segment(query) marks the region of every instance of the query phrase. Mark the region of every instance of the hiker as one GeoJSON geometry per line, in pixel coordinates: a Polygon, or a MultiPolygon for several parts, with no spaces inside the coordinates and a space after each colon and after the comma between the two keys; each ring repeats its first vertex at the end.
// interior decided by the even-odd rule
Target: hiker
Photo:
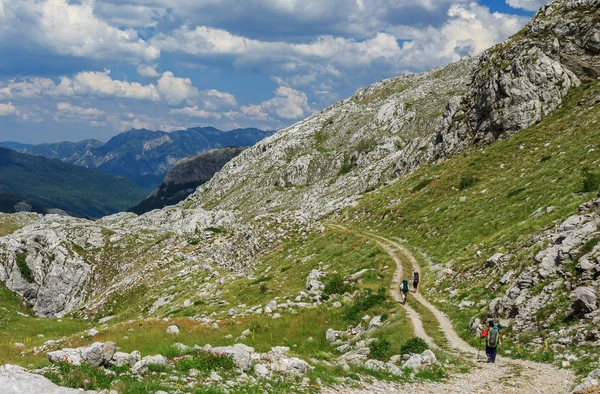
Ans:
{"type": "Polygon", "coordinates": [[[403,299],[403,303],[406,304],[407,299],[407,295],[409,291],[409,281],[405,279],[402,282],[402,289],[403,299]]]}
{"type": "Polygon", "coordinates": [[[419,274],[416,270],[413,274],[413,283],[414,291],[416,294],[418,286],[419,282],[419,274]]]}
{"type": "Polygon", "coordinates": [[[501,343],[500,335],[498,327],[495,324],[493,320],[489,320],[489,327],[486,327],[480,337],[485,338],[486,342],[486,352],[488,363],[495,363],[496,356],[497,352],[497,348],[501,343]]]}

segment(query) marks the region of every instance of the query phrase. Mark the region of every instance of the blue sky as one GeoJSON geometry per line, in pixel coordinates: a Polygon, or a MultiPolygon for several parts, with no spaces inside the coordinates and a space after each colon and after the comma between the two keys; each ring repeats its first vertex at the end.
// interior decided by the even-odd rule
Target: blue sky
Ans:
{"type": "Polygon", "coordinates": [[[0,0],[0,139],[34,143],[93,138],[104,140],[131,128],[145,128],[169,131],[195,126],[213,125],[223,130],[241,127],[282,128],[350,95],[360,87],[407,72],[421,72],[480,52],[518,31],[545,1],[539,0],[169,0],[0,0]]]}

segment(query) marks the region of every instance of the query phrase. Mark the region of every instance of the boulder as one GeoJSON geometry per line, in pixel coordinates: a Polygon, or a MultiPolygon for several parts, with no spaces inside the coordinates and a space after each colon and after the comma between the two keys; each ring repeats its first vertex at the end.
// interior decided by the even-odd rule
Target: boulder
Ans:
{"type": "Polygon", "coordinates": [[[83,359],[81,353],[79,349],[65,348],[63,349],[47,353],[47,357],[50,362],[53,363],[61,362],[65,362],[72,365],[81,365],[83,359]]]}
{"type": "Polygon", "coordinates": [[[136,362],[140,360],[140,353],[136,351],[130,354],[122,352],[116,352],[110,361],[110,364],[116,366],[122,366],[126,365],[130,367],[134,366],[136,362]]]}
{"type": "Polygon", "coordinates": [[[107,342],[103,343],[97,342],[85,347],[79,348],[83,359],[91,365],[97,367],[103,365],[108,365],[114,354],[116,350],[117,345],[113,342],[107,342]]]}
{"type": "Polygon", "coordinates": [[[390,362],[386,363],[382,361],[370,359],[365,362],[365,367],[372,370],[382,372],[388,373],[392,375],[398,376],[402,376],[403,374],[402,370],[392,363],[390,362]]]}
{"type": "Polygon", "coordinates": [[[93,337],[99,334],[99,331],[97,329],[93,328],[88,331],[88,336],[93,337]]]}
{"type": "Polygon", "coordinates": [[[412,369],[418,371],[429,368],[432,365],[437,361],[434,353],[430,350],[426,350],[421,354],[414,354],[410,356],[410,357],[403,365],[404,368],[412,369]]]}
{"type": "Polygon", "coordinates": [[[589,374],[582,382],[582,383],[575,387],[571,393],[572,394],[581,394],[596,393],[600,392],[600,369],[596,369],[589,374]]]}
{"type": "Polygon", "coordinates": [[[170,335],[177,335],[181,332],[180,331],[179,327],[175,325],[172,325],[167,328],[166,333],[170,335]]]}
{"type": "Polygon", "coordinates": [[[254,366],[254,371],[255,375],[259,378],[266,378],[270,376],[272,374],[271,373],[267,367],[261,364],[257,364],[255,365],[254,366]]]}
{"type": "Polygon", "coordinates": [[[318,292],[323,290],[324,288],[324,284],[319,280],[326,275],[325,274],[325,273],[315,269],[313,269],[307,278],[306,285],[305,287],[307,291],[314,292],[318,292]]]}
{"type": "Polygon", "coordinates": [[[7,364],[0,367],[0,392],[3,394],[38,394],[82,394],[80,390],[62,387],[56,385],[43,376],[31,373],[19,366],[7,364]]]}
{"type": "Polygon", "coordinates": [[[333,343],[344,334],[343,333],[342,331],[337,331],[330,328],[326,331],[326,340],[331,343],[333,343]]]}
{"type": "Polygon", "coordinates": [[[146,373],[149,365],[163,365],[165,366],[169,364],[167,360],[164,356],[160,355],[147,356],[140,360],[135,363],[132,368],[132,373],[140,375],[146,373]]]}
{"type": "Polygon", "coordinates": [[[378,328],[382,326],[383,324],[383,322],[381,320],[381,316],[374,316],[370,321],[368,325],[368,329],[370,330],[378,328]]]}
{"type": "Polygon", "coordinates": [[[309,365],[305,361],[295,357],[289,357],[285,354],[289,352],[289,348],[285,347],[274,347],[267,353],[260,356],[261,360],[269,363],[270,369],[274,372],[286,375],[302,376],[307,372],[309,365]]]}
{"type": "Polygon", "coordinates": [[[575,315],[583,315],[595,311],[598,307],[598,298],[593,287],[579,287],[574,290],[575,300],[572,305],[572,308],[575,315]]]}
{"type": "Polygon", "coordinates": [[[211,348],[210,352],[214,354],[222,355],[226,356],[230,358],[234,361],[235,365],[245,371],[251,370],[252,366],[252,357],[255,352],[254,348],[247,346],[243,344],[236,344],[232,346],[211,348]]]}

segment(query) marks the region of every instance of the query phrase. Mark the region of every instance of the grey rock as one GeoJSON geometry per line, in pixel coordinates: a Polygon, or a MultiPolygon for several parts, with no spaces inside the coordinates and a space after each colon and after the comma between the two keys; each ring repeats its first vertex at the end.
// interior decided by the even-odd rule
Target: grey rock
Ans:
{"type": "Polygon", "coordinates": [[[117,347],[116,343],[112,342],[107,342],[103,343],[97,342],[85,347],[79,348],[81,353],[82,358],[91,365],[96,367],[103,365],[107,365],[113,357],[117,347]]]}
{"type": "Polygon", "coordinates": [[[210,352],[215,354],[222,355],[226,356],[230,358],[234,361],[235,365],[245,371],[251,370],[252,366],[252,357],[254,353],[254,348],[247,346],[243,344],[236,344],[233,346],[221,347],[217,347],[210,349],[210,352]]]}
{"type": "Polygon", "coordinates": [[[164,356],[160,355],[155,355],[153,356],[147,356],[138,361],[133,365],[132,370],[133,373],[139,375],[145,374],[148,370],[150,365],[161,365],[168,366],[168,361],[164,356]]]}
{"type": "Polygon", "coordinates": [[[256,376],[260,378],[268,378],[271,374],[268,368],[265,366],[261,364],[256,364],[253,369],[256,376]]]}
{"type": "Polygon", "coordinates": [[[575,301],[572,306],[575,313],[580,315],[592,312],[598,309],[598,298],[593,287],[579,287],[574,290],[575,301]]]}
{"type": "Polygon", "coordinates": [[[326,275],[322,272],[315,269],[313,269],[309,275],[308,275],[305,288],[307,289],[305,290],[312,292],[316,292],[320,291],[324,289],[324,284],[319,280],[326,275]]]}
{"type": "Polygon", "coordinates": [[[132,353],[130,354],[122,352],[115,352],[115,353],[110,361],[110,365],[119,366],[128,365],[126,366],[133,367],[136,362],[140,360],[140,356],[138,351],[136,354],[132,353]]]}
{"type": "Polygon", "coordinates": [[[83,393],[79,390],[62,387],[56,385],[46,378],[40,375],[34,374],[27,371],[24,368],[14,365],[7,364],[0,367],[0,386],[2,394],[26,394],[30,393],[56,394],[79,394],[83,393]]]}
{"type": "Polygon", "coordinates": [[[381,320],[381,316],[374,316],[370,321],[368,325],[368,329],[370,330],[378,328],[382,326],[383,324],[383,322],[381,320]]]}

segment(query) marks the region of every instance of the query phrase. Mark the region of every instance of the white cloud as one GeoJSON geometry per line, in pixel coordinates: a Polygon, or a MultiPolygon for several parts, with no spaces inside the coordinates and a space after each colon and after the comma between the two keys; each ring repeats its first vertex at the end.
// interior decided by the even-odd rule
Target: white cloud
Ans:
{"type": "Polygon", "coordinates": [[[54,120],[61,121],[79,122],[82,121],[89,122],[93,125],[98,125],[103,123],[99,120],[105,117],[105,111],[95,108],[87,108],[73,105],[66,102],[59,102],[56,107],[57,109],[57,113],[54,120]]]}
{"type": "Polygon", "coordinates": [[[506,2],[509,6],[530,11],[536,11],[543,6],[549,2],[549,0],[506,0],[506,2]]]}
{"type": "Polygon", "coordinates": [[[255,120],[268,120],[270,114],[274,114],[283,119],[293,120],[302,118],[311,113],[312,111],[308,104],[308,98],[305,93],[286,86],[280,86],[275,92],[275,97],[258,105],[249,105],[241,107],[241,113],[255,120]]]}
{"type": "Polygon", "coordinates": [[[50,78],[27,77],[19,80],[13,79],[0,83],[0,99],[31,99],[43,96],[70,97],[74,96],[95,97],[106,97],[163,102],[169,105],[175,105],[183,103],[192,104],[198,101],[208,110],[214,110],[225,107],[237,107],[237,101],[233,95],[213,89],[201,91],[194,87],[190,78],[178,78],[171,72],[164,72],[156,84],[144,85],[138,82],[130,82],[112,79],[110,75],[110,69],[102,72],[80,72],[71,77],[61,77],[58,84],[50,78]]]}
{"type": "Polygon", "coordinates": [[[0,103],[0,116],[7,116],[18,115],[19,113],[17,109],[13,104],[9,102],[10,103],[0,103]]]}
{"type": "Polygon", "coordinates": [[[191,79],[187,78],[176,78],[172,72],[165,72],[159,80],[158,79],[157,89],[161,97],[167,104],[174,105],[184,102],[192,103],[199,96],[199,92],[193,85],[191,79]]]}
{"type": "Polygon", "coordinates": [[[77,74],[72,78],[62,77],[59,85],[49,94],[54,94],[62,96],[71,96],[75,95],[124,98],[132,99],[157,101],[161,98],[160,94],[155,85],[151,84],[147,85],[143,85],[137,82],[130,82],[115,80],[110,77],[110,69],[103,72],[81,72],[77,74]]]}
{"type": "Polygon", "coordinates": [[[154,65],[141,65],[137,67],[137,72],[139,76],[151,78],[159,77],[161,75],[156,70],[156,66],[154,65]]]}
{"type": "MultiPolygon", "coordinates": [[[[253,67],[264,69],[271,76],[295,87],[318,85],[324,82],[328,85],[333,81],[344,82],[350,77],[369,73],[369,69],[376,69],[384,77],[396,75],[407,70],[419,71],[456,61],[465,56],[477,54],[519,30],[528,20],[523,17],[491,12],[488,8],[473,2],[465,5],[455,4],[448,9],[446,22],[438,27],[412,27],[404,25],[390,27],[384,32],[379,32],[364,40],[324,35],[305,43],[293,43],[282,41],[263,41],[234,34],[225,30],[201,26],[193,28],[183,26],[169,34],[159,34],[150,41],[164,52],[180,52],[202,58],[231,58],[233,65],[240,68],[253,67]],[[401,46],[400,39],[405,41],[401,46]]],[[[290,7],[299,5],[292,1],[290,7]]]]}
{"type": "Polygon", "coordinates": [[[6,23],[10,24],[10,28],[4,30],[12,35],[4,36],[5,40],[15,39],[32,41],[36,44],[60,55],[69,55],[99,60],[104,60],[108,58],[122,62],[137,64],[143,61],[151,61],[156,59],[161,55],[159,50],[140,38],[134,29],[120,29],[112,26],[94,14],[95,0],[82,0],[78,3],[61,0],[0,0],[0,27],[6,23]]]}
{"type": "Polygon", "coordinates": [[[188,107],[177,109],[173,109],[169,111],[169,114],[174,115],[183,115],[189,117],[199,118],[203,118],[208,119],[208,118],[219,119],[223,116],[217,112],[212,112],[201,109],[197,106],[188,107]]]}

